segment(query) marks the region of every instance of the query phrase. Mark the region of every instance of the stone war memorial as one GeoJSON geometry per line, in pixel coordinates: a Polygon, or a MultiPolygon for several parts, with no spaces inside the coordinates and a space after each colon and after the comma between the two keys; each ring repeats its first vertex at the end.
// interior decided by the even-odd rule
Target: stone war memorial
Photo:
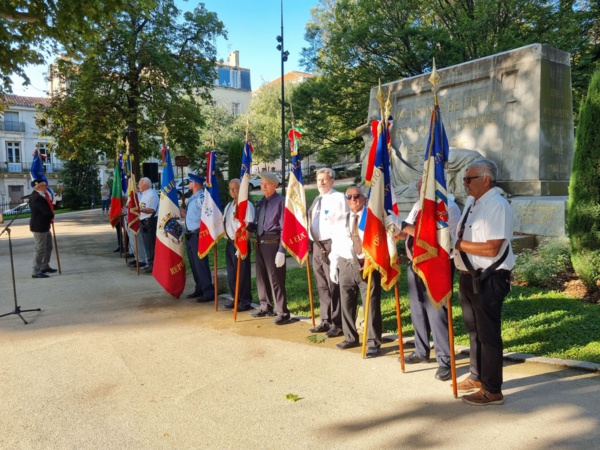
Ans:
{"type": "MultiPolygon", "coordinates": [[[[462,208],[466,199],[462,179],[465,168],[471,161],[483,157],[493,160],[499,167],[498,186],[507,196],[515,212],[515,232],[538,236],[563,236],[565,232],[566,208],[574,145],[571,78],[569,54],[546,45],[535,44],[446,68],[436,68],[441,78],[438,95],[441,114],[450,146],[450,154],[447,176],[448,188],[462,208]]],[[[392,106],[391,154],[392,180],[401,211],[407,213],[418,198],[416,182],[422,174],[424,157],[433,105],[433,95],[428,73],[382,85],[384,96],[390,95],[392,106]]],[[[369,123],[358,128],[365,141],[363,175],[372,138],[369,123]]],[[[370,93],[369,122],[379,116],[379,103],[375,86],[370,93]]]]}

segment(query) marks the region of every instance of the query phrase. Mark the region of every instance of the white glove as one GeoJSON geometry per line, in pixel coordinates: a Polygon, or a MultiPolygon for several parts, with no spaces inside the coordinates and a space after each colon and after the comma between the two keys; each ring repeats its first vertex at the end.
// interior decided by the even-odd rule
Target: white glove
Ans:
{"type": "Polygon", "coordinates": [[[331,265],[330,268],[330,278],[333,283],[338,284],[339,280],[338,269],[337,271],[337,266],[331,265]]]}
{"type": "Polygon", "coordinates": [[[402,226],[402,222],[399,217],[395,215],[393,211],[389,210],[387,215],[384,220],[385,225],[387,230],[393,233],[393,234],[397,234],[401,230],[402,226]]]}
{"type": "Polygon", "coordinates": [[[240,254],[238,249],[237,251],[236,249],[235,256],[237,258],[238,258],[240,254]]]}
{"type": "Polygon", "coordinates": [[[284,266],[285,262],[285,253],[283,252],[277,252],[275,260],[275,264],[277,268],[284,266]]]}

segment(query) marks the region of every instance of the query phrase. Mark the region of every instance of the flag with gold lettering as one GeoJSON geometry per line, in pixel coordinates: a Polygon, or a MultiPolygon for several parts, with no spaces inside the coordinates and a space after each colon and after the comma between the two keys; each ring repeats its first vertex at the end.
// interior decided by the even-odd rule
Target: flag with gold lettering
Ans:
{"type": "Polygon", "coordinates": [[[186,272],[183,256],[183,228],[179,221],[180,213],[176,186],[169,148],[164,146],[162,150],[163,156],[163,170],[158,213],[158,222],[156,236],[154,264],[152,273],[154,277],[165,290],[176,298],[179,298],[185,288],[186,272]]]}
{"type": "Polygon", "coordinates": [[[288,134],[290,140],[291,154],[292,158],[289,177],[288,188],[285,203],[282,236],[282,245],[295,259],[302,266],[307,259],[309,242],[307,228],[308,230],[306,207],[306,200],[301,167],[301,160],[298,148],[298,139],[302,136],[300,128],[292,128],[288,134]]]}

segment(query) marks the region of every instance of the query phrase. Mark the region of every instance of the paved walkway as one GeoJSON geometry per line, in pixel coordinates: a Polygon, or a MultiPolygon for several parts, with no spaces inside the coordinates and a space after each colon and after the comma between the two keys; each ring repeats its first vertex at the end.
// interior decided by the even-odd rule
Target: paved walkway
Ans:
{"type": "MultiPolygon", "coordinates": [[[[43,311],[22,313],[30,323],[25,326],[15,314],[0,318],[0,449],[198,449],[277,449],[498,448],[503,449],[596,448],[600,446],[600,377],[594,373],[545,364],[507,362],[505,369],[505,406],[473,407],[452,397],[450,383],[433,380],[436,364],[426,364],[400,371],[396,343],[385,344],[385,356],[362,361],[358,349],[339,351],[334,346],[338,338],[316,345],[307,340],[309,324],[303,321],[277,328],[269,319],[252,319],[245,311],[234,324],[231,312],[214,312],[214,306],[185,300],[175,301],[166,295],[150,275],[136,275],[113,254],[114,234],[97,210],[58,216],[56,226],[63,273],[44,280],[30,279],[32,240],[25,220],[17,221],[12,228],[18,302],[23,309],[40,307],[43,311]],[[292,403],[284,396],[295,393],[301,400],[292,403]]],[[[7,238],[0,236],[0,314],[14,310],[7,238]]],[[[461,377],[467,373],[467,358],[459,355],[458,372],[461,377]]]]}

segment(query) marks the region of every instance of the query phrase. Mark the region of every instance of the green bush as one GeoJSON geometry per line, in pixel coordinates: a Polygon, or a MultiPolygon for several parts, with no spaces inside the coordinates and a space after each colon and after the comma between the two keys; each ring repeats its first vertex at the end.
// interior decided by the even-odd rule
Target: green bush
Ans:
{"type": "Polygon", "coordinates": [[[545,287],[553,277],[569,268],[569,241],[565,238],[548,238],[543,240],[536,250],[526,249],[516,257],[516,264],[513,270],[513,276],[515,281],[532,286],[541,287],[545,287]]]}
{"type": "Polygon", "coordinates": [[[597,290],[600,277],[600,182],[600,128],[599,124],[600,112],[600,71],[597,71],[592,77],[585,100],[581,103],[579,122],[576,133],[575,148],[571,177],[569,187],[569,197],[567,221],[567,229],[570,240],[571,252],[571,257],[574,269],[590,291],[597,290]]]}

